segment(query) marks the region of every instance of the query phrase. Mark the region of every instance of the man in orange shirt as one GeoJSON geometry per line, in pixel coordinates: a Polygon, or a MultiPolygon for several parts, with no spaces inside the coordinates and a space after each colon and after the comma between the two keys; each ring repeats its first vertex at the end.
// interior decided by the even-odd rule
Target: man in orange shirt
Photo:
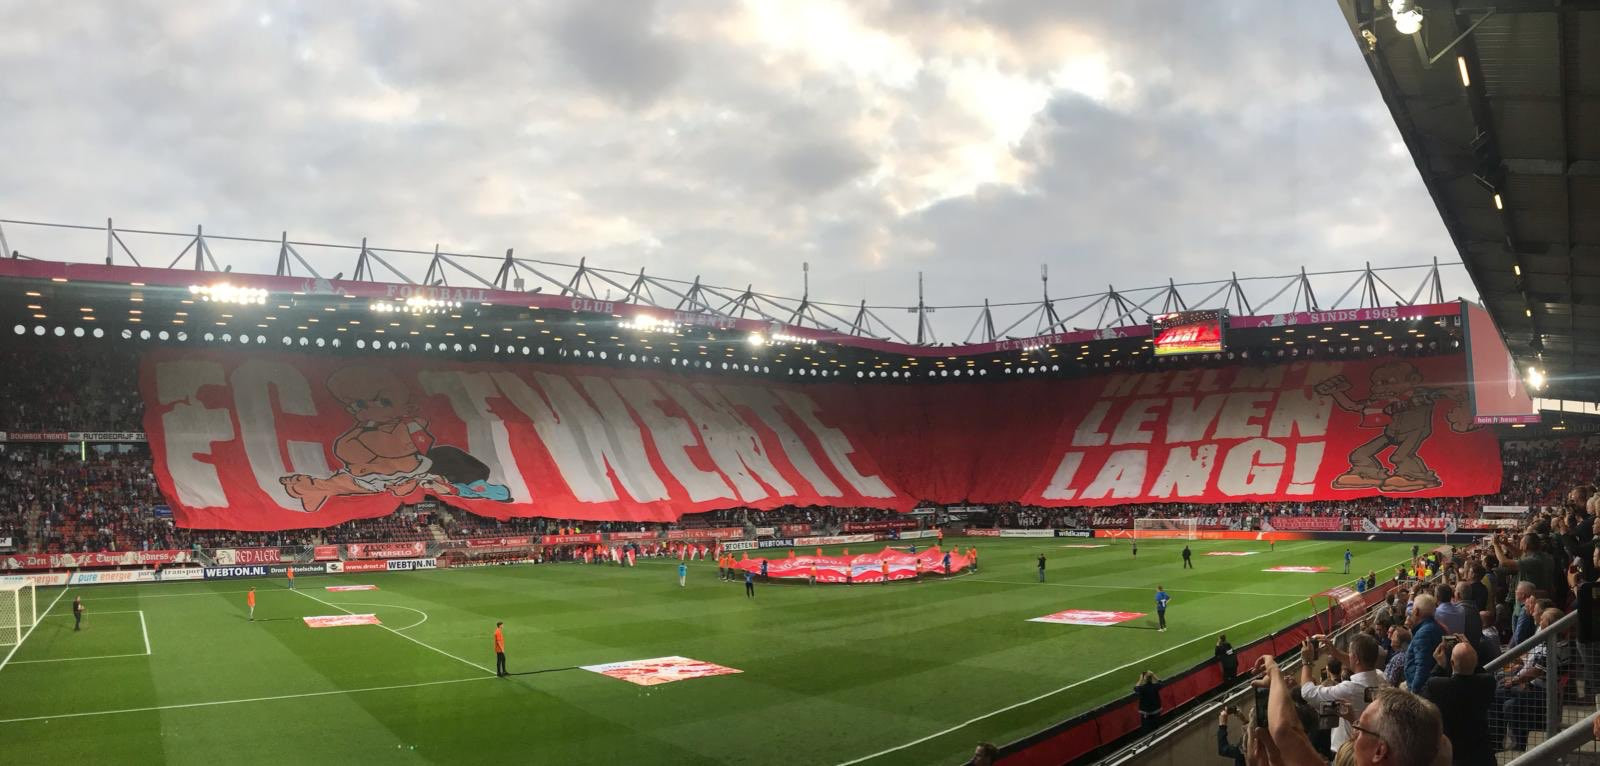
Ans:
{"type": "Polygon", "coordinates": [[[287,568],[286,573],[288,589],[294,590],[294,579],[295,575],[293,567],[291,566],[287,568]]]}
{"type": "Polygon", "coordinates": [[[255,588],[251,587],[248,592],[246,598],[249,614],[249,618],[252,622],[254,618],[254,611],[256,604],[255,588]]]}
{"type": "Polygon", "coordinates": [[[496,655],[496,675],[500,677],[504,677],[509,675],[506,668],[505,646],[503,632],[503,622],[497,622],[493,635],[494,648],[496,655]]]}
{"type": "Polygon", "coordinates": [[[882,580],[886,585],[889,581],[889,565],[886,559],[881,562],[881,568],[883,580],[882,580]]]}

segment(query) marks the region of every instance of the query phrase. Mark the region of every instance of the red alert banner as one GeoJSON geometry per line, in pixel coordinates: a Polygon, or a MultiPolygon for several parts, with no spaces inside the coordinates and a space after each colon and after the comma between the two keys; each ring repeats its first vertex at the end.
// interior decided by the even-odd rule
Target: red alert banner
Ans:
{"type": "MultiPolygon", "coordinates": [[[[253,530],[317,527],[381,515],[430,497],[475,514],[501,519],[525,516],[632,522],[673,520],[686,513],[720,509],[820,505],[911,510],[919,501],[1101,506],[1131,503],[1339,500],[1379,495],[1460,496],[1496,493],[1501,483],[1497,444],[1492,433],[1474,429],[1466,402],[1462,356],[1293,363],[1271,366],[1193,368],[1081,378],[930,384],[795,383],[614,368],[436,361],[417,356],[330,357],[161,348],[143,356],[140,385],[157,480],[180,526],[253,530]]],[[[703,537],[742,534],[733,528],[680,533],[703,537]]]]}
{"type": "Polygon", "coordinates": [[[259,548],[255,549],[219,549],[213,552],[217,566],[229,566],[253,564],[271,564],[283,562],[280,549],[276,548],[259,548]]]}

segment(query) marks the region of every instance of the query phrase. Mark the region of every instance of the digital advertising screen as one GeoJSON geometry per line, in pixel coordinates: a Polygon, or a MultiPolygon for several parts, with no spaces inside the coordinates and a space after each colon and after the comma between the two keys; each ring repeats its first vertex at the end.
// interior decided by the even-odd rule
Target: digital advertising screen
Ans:
{"type": "Polygon", "coordinates": [[[1159,356],[1221,352],[1225,347],[1225,327],[1227,319],[1226,309],[1187,311],[1151,316],[1154,355],[1159,356]]]}

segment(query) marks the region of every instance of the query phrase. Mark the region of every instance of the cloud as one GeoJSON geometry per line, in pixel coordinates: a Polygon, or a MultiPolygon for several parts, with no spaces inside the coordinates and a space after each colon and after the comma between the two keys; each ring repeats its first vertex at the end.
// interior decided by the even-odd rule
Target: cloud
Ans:
{"type": "Polygon", "coordinates": [[[633,106],[647,105],[666,93],[685,73],[687,62],[679,43],[661,34],[653,26],[657,4],[651,0],[581,0],[575,2],[551,29],[550,42],[562,50],[568,59],[592,86],[633,106]]]}
{"type": "MultiPolygon", "coordinates": [[[[122,225],[275,237],[277,233],[329,242],[477,252],[555,258],[798,295],[800,262],[811,264],[812,297],[846,303],[913,304],[919,272],[933,304],[1035,298],[1039,264],[1049,264],[1058,293],[1196,279],[1422,262],[1456,257],[1409,157],[1391,152],[1397,132],[1335,7],[1275,2],[1208,4],[825,0],[682,0],[573,2],[551,8],[492,2],[238,5],[147,0],[102,7],[1,2],[0,144],[10,151],[0,174],[0,217],[94,224],[111,215],[122,225]]],[[[57,246],[8,226],[7,239],[28,253],[67,259],[96,258],[93,240],[57,246]]],[[[270,269],[275,250],[219,252],[239,270],[270,269]]],[[[970,312],[938,314],[941,338],[965,334],[970,312]]],[[[147,262],[171,259],[153,244],[147,262]]]]}

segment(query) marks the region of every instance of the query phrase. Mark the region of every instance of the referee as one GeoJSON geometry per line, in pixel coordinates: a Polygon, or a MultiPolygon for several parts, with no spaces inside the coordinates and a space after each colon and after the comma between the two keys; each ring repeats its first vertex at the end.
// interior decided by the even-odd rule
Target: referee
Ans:
{"type": "Polygon", "coordinates": [[[499,677],[504,677],[509,675],[506,668],[506,660],[504,639],[503,632],[503,622],[497,622],[493,635],[494,648],[496,655],[496,675],[499,677]]]}
{"type": "Polygon", "coordinates": [[[1191,560],[1192,554],[1190,547],[1186,544],[1182,551],[1183,568],[1193,569],[1192,558],[1191,560]]]}

